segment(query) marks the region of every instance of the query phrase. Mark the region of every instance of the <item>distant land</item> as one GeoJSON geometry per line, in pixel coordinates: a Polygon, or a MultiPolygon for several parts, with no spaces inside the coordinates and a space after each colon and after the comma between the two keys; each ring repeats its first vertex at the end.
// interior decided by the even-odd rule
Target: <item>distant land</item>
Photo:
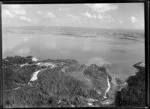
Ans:
{"type": "Polygon", "coordinates": [[[77,27],[63,26],[18,26],[20,27],[16,26],[4,26],[1,28],[5,29],[12,28],[17,28],[15,29],[19,28],[17,29],[23,28],[27,28],[25,29],[30,28],[34,28],[38,29],[42,28],[40,29],[44,28],[42,29],[49,28],[53,28],[57,29],[55,28],[63,29],[61,28],[71,29],[69,28],[74,29],[79,29],[77,28],[84,29],[97,30],[107,30],[105,31],[110,30],[108,31],[112,30],[110,31],[115,31],[119,30],[120,32],[127,31],[140,32],[138,33],[143,32],[144,32],[144,29],[131,29],[117,28],[111,28],[113,29],[107,28],[97,28],[83,27],[77,27]]]}
{"type": "Polygon", "coordinates": [[[30,34],[38,33],[41,34],[47,34],[60,35],[64,35],[70,37],[80,37],[91,38],[98,37],[102,36],[108,38],[119,38],[133,40],[144,39],[144,32],[143,30],[135,29],[113,29],[97,28],[91,28],[75,27],[69,27],[57,26],[53,27],[41,26],[23,26],[19,27],[3,27],[3,32],[7,34],[8,33],[13,33],[30,34]]]}

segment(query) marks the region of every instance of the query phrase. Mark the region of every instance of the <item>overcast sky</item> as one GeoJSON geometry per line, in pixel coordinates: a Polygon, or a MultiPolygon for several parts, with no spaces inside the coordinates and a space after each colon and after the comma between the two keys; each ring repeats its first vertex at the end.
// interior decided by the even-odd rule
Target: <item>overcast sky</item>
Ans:
{"type": "Polygon", "coordinates": [[[106,28],[114,28],[135,29],[144,29],[144,4],[142,3],[114,3],[108,4],[104,3],[98,4],[40,4],[42,5],[37,4],[31,5],[27,4],[17,5],[11,4],[13,5],[2,5],[2,26],[64,26],[81,27],[85,27],[106,28]]]}

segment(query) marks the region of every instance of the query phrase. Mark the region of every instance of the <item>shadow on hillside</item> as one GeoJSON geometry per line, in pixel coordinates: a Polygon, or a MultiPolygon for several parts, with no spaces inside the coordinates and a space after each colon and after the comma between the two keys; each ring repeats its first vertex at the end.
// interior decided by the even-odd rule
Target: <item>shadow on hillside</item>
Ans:
{"type": "Polygon", "coordinates": [[[139,70],[137,73],[136,71],[136,75],[134,76],[130,76],[127,80],[128,86],[120,91],[121,92],[117,92],[116,96],[115,101],[116,106],[128,106],[133,107],[137,106],[140,107],[145,106],[145,70],[144,66],[143,68],[139,66],[135,66],[135,65],[133,66],[139,70]]]}

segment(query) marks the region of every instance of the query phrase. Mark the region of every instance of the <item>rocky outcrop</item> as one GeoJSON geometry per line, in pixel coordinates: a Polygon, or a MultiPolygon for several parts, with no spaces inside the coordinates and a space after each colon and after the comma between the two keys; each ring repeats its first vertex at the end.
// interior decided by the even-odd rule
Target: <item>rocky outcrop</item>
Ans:
{"type": "Polygon", "coordinates": [[[133,66],[137,69],[139,70],[136,73],[136,75],[132,76],[129,77],[126,81],[128,85],[128,86],[117,93],[115,103],[118,106],[130,106],[134,107],[138,106],[142,107],[145,106],[145,90],[146,92],[145,87],[145,64],[142,62],[140,62],[134,65],[133,66]]]}

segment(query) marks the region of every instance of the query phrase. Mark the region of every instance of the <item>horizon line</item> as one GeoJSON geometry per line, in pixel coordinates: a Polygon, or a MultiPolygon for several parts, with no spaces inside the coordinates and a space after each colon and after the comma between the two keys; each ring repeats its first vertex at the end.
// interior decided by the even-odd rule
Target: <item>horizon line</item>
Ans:
{"type": "Polygon", "coordinates": [[[40,25],[42,26],[38,25],[31,25],[33,26],[29,25],[30,26],[24,25],[20,25],[22,26],[2,26],[2,28],[5,28],[9,27],[7,28],[12,27],[66,27],[70,28],[68,27],[73,28],[85,28],[89,29],[87,28],[91,29],[89,28],[96,29],[106,29],[111,30],[115,29],[113,30],[117,29],[120,30],[118,29],[123,30],[140,30],[144,31],[145,29],[146,28],[139,29],[141,28],[136,29],[136,28],[131,29],[133,28],[106,28],[92,27],[85,27],[71,26],[60,26],[62,25],[58,26],[48,26],[40,25]]]}

